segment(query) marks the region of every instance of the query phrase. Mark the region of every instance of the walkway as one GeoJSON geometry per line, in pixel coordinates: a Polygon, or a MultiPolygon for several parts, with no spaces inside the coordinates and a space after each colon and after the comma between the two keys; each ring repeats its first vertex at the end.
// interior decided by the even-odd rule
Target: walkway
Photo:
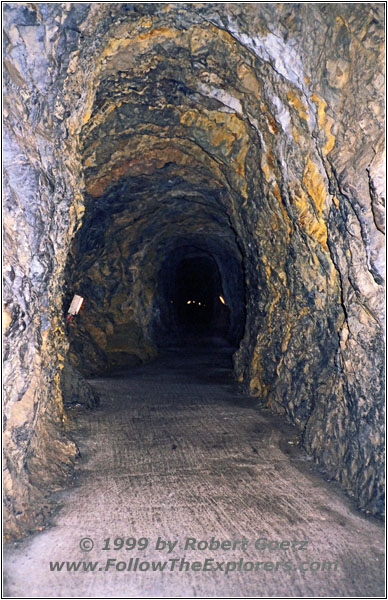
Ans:
{"type": "Polygon", "coordinates": [[[239,395],[230,367],[230,349],[220,345],[201,352],[194,345],[185,349],[169,349],[154,363],[91,382],[102,396],[101,406],[93,411],[73,409],[74,435],[82,453],[73,487],[56,495],[62,507],[53,518],[51,527],[5,550],[6,594],[11,597],[145,598],[162,597],[374,597],[383,595],[384,535],[382,523],[359,513],[333,482],[328,482],[298,446],[296,430],[265,410],[258,411],[250,400],[239,395]],[[83,543],[88,552],[80,549],[80,538],[91,538],[83,543]],[[50,563],[57,563],[62,570],[50,570],[50,563]]]}

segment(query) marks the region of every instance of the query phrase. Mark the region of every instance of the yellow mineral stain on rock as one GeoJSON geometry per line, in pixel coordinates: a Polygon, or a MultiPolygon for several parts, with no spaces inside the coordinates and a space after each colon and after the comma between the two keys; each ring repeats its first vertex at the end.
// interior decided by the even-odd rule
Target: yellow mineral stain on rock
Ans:
{"type": "Polygon", "coordinates": [[[278,182],[274,182],[272,190],[274,195],[279,202],[280,204],[282,201],[280,189],[277,183],[278,182]]]}
{"type": "Polygon", "coordinates": [[[171,26],[152,27],[155,22],[149,18],[144,18],[138,24],[143,30],[139,32],[137,27],[137,32],[120,32],[116,33],[116,37],[110,39],[99,57],[100,65],[106,58],[113,58],[117,53],[127,49],[129,46],[134,47],[138,51],[139,42],[144,42],[141,48],[142,52],[151,44],[161,43],[164,40],[178,39],[183,47],[189,48],[195,53],[203,47],[207,47],[211,38],[221,39],[231,46],[237,47],[235,40],[229,33],[214,26],[193,25],[188,31],[181,31],[171,26]]]}
{"type": "Polygon", "coordinates": [[[339,201],[336,195],[333,196],[333,201],[337,208],[338,210],[340,205],[339,202],[339,201]]]}
{"type": "Polygon", "coordinates": [[[322,219],[320,222],[314,222],[310,228],[308,232],[311,236],[318,240],[323,247],[327,250],[328,249],[327,242],[327,229],[326,225],[322,219]]]}
{"type": "Polygon", "coordinates": [[[70,222],[74,223],[75,226],[80,224],[85,211],[85,209],[82,197],[77,194],[74,198],[73,203],[69,209],[69,214],[70,222]]]}
{"type": "Polygon", "coordinates": [[[87,110],[83,118],[83,124],[85,125],[89,120],[91,116],[92,110],[91,108],[87,110]]]}
{"type": "Polygon", "coordinates": [[[349,26],[347,22],[343,16],[337,16],[336,19],[336,28],[339,29],[343,24],[348,30],[349,28],[349,26]]]}
{"type": "Polygon", "coordinates": [[[274,171],[275,167],[275,158],[273,153],[270,149],[267,153],[267,161],[271,171],[274,171]]]}
{"type": "Polygon", "coordinates": [[[8,311],[5,305],[3,303],[2,316],[2,329],[3,333],[6,331],[10,324],[12,320],[11,314],[8,311]]]}
{"type": "Polygon", "coordinates": [[[318,212],[319,216],[321,216],[326,199],[326,190],[324,182],[318,166],[308,158],[303,177],[303,182],[305,186],[310,197],[311,197],[318,212]]]}
{"type": "Polygon", "coordinates": [[[325,250],[327,250],[327,229],[325,224],[322,219],[317,220],[317,218],[311,210],[309,206],[307,198],[304,199],[296,198],[295,201],[298,211],[300,224],[309,236],[318,241],[322,245],[325,250]]]}
{"type": "Polygon", "coordinates": [[[131,38],[111,38],[99,57],[100,66],[104,59],[111,57],[119,51],[134,42],[131,38]]]}
{"type": "Polygon", "coordinates": [[[327,124],[325,128],[325,132],[327,139],[327,141],[323,148],[323,153],[326,155],[332,150],[335,144],[335,136],[331,134],[331,129],[334,123],[334,119],[330,118],[332,117],[327,116],[327,124]]]}
{"type": "Polygon", "coordinates": [[[269,131],[273,134],[277,134],[279,130],[276,121],[264,102],[260,102],[260,108],[262,112],[265,116],[267,120],[268,126],[269,131]]]}
{"type": "MultiPolygon", "coordinates": [[[[94,116],[91,122],[89,127],[89,131],[91,131],[103,123],[107,118],[116,108],[120,108],[124,102],[121,100],[116,103],[115,102],[109,103],[104,104],[103,108],[98,111],[94,116]]],[[[86,111],[83,121],[84,125],[90,120],[92,109],[86,111]]]]}
{"type": "Polygon", "coordinates": [[[292,134],[294,139],[296,143],[299,143],[300,141],[300,136],[296,128],[294,127],[292,127],[292,134]]]}
{"type": "Polygon", "coordinates": [[[248,144],[243,144],[239,152],[236,157],[236,170],[239,175],[241,175],[241,177],[245,177],[245,160],[248,149],[248,144]]]}
{"type": "Polygon", "coordinates": [[[149,31],[142,33],[137,36],[137,40],[142,41],[154,38],[155,37],[159,37],[172,39],[177,37],[181,34],[178,31],[170,27],[160,27],[158,28],[150,29],[149,31]]]}
{"type": "Polygon", "coordinates": [[[311,238],[317,240],[325,250],[328,250],[327,243],[327,228],[322,216],[323,205],[326,199],[326,193],[323,181],[317,166],[312,161],[308,161],[303,181],[308,191],[308,196],[299,184],[295,184],[295,191],[294,200],[298,213],[298,219],[301,226],[311,238]],[[315,212],[309,201],[309,196],[314,203],[317,212],[315,212]]]}
{"type": "Polygon", "coordinates": [[[326,114],[326,109],[327,105],[326,101],[314,93],[313,93],[311,97],[312,101],[317,105],[318,123],[319,126],[324,132],[327,140],[323,148],[324,155],[327,155],[333,148],[335,144],[335,136],[331,132],[332,127],[334,123],[334,119],[326,114]]]}
{"type": "Polygon", "coordinates": [[[307,109],[305,105],[299,97],[299,96],[295,94],[292,90],[287,91],[287,96],[291,104],[297,111],[300,117],[307,121],[308,117],[307,113],[307,109]]]}
{"type": "Polygon", "coordinates": [[[146,17],[145,17],[141,19],[140,18],[138,23],[140,27],[147,28],[147,29],[151,27],[153,23],[153,22],[150,18],[146,17]]]}
{"type": "Polygon", "coordinates": [[[269,129],[273,134],[277,134],[279,130],[276,122],[273,116],[272,115],[268,115],[268,123],[269,129]]]}
{"type": "Polygon", "coordinates": [[[86,168],[90,167],[95,166],[95,153],[92,153],[84,162],[85,168],[86,168]]]}

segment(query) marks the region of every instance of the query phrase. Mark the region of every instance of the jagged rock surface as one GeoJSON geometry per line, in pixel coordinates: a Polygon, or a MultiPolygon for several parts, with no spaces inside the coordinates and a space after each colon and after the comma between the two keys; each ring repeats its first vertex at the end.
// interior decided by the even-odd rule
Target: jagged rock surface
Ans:
{"type": "Polygon", "coordinates": [[[63,395],[63,403],[66,408],[79,405],[88,408],[96,408],[99,404],[99,397],[97,392],[92,387],[68,361],[66,361],[61,372],[61,384],[63,395]]]}
{"type": "Polygon", "coordinates": [[[47,492],[64,482],[78,450],[65,435],[61,375],[69,347],[63,315],[74,290],[86,295],[85,309],[70,335],[70,357],[76,368],[88,375],[107,366],[152,358],[167,320],[158,278],[166,258],[180,252],[188,244],[216,259],[235,320],[230,326],[237,337],[243,314],[240,301],[246,300],[245,332],[235,359],[235,373],[247,391],[266,400],[275,411],[284,412],[301,429],[307,450],[356,498],[360,507],[379,515],[383,509],[383,206],[383,13],[382,4],[190,4],[40,3],[5,5],[5,285],[6,483],[7,531],[17,536],[36,524],[47,492]],[[245,299],[233,291],[244,276],[245,299]],[[127,343],[119,337],[124,327],[127,343]]]}

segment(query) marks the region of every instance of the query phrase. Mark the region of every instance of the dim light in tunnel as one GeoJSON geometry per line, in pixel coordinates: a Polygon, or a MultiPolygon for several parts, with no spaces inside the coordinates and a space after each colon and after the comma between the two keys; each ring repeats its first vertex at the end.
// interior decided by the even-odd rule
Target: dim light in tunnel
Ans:
{"type": "Polygon", "coordinates": [[[219,300],[220,300],[222,304],[226,305],[226,303],[223,297],[221,296],[219,296],[219,300]]]}

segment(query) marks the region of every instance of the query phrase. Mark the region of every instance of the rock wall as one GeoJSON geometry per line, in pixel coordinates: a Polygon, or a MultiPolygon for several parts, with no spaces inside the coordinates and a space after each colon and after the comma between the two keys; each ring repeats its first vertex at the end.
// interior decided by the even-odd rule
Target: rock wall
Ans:
{"type": "Polygon", "coordinates": [[[246,389],[289,417],[301,430],[307,451],[367,510],[377,515],[383,511],[383,209],[383,6],[378,3],[250,4],[12,3],[4,5],[5,39],[5,356],[6,524],[9,535],[19,535],[40,522],[47,492],[62,484],[78,451],[66,435],[60,374],[69,348],[63,317],[74,290],[86,295],[85,312],[71,336],[71,358],[78,368],[88,374],[124,357],[143,360],[155,355],[154,323],[158,307],[158,274],[166,257],[191,243],[223,264],[241,264],[245,276],[246,329],[235,359],[236,375],[246,389]]]}

